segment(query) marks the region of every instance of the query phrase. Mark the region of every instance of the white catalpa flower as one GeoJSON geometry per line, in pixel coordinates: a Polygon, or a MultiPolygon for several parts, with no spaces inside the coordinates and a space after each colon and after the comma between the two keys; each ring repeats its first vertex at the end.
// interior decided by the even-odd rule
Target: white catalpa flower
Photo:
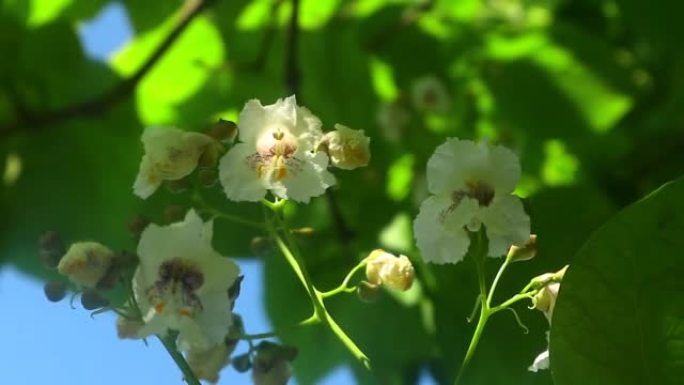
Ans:
{"type": "Polygon", "coordinates": [[[530,222],[519,198],[511,194],[520,176],[520,167],[518,157],[511,151],[503,147],[450,138],[436,149],[427,164],[428,191],[433,194],[422,203],[413,226],[418,247],[427,262],[440,263],[455,263],[461,260],[468,250],[470,242],[468,231],[477,232],[484,223],[489,241],[488,256],[497,257],[505,255],[511,245],[524,246],[529,239],[530,233],[530,222]]]}
{"type": "Polygon", "coordinates": [[[354,130],[344,125],[336,124],[335,131],[328,132],[323,137],[320,145],[326,152],[329,155],[332,165],[340,169],[351,170],[360,167],[366,166],[370,160],[370,139],[365,135],[363,130],[354,130]]]}
{"type": "Polygon", "coordinates": [[[380,132],[387,141],[394,143],[400,142],[403,138],[406,128],[410,122],[411,118],[411,112],[405,107],[403,103],[396,101],[397,102],[384,103],[379,106],[376,117],[376,122],[380,128],[380,132]]]}
{"type": "Polygon", "coordinates": [[[410,261],[406,256],[402,255],[398,257],[381,249],[377,249],[372,251],[367,258],[366,273],[367,281],[375,285],[384,285],[391,288],[403,291],[408,290],[412,285],[414,278],[414,269],[410,261]]]}
{"type": "Polygon", "coordinates": [[[178,180],[190,174],[197,167],[198,161],[203,152],[216,141],[210,136],[195,132],[188,132],[174,128],[151,127],[144,130],[141,139],[145,152],[140,165],[139,172],[133,186],[134,194],[144,199],[153,194],[164,180],[178,180]]]}
{"type": "Polygon", "coordinates": [[[236,201],[260,201],[269,190],[278,197],[306,203],[313,197],[323,194],[327,188],[335,183],[333,175],[327,171],[329,157],[323,152],[316,152],[315,147],[323,135],[320,120],[307,109],[297,105],[294,95],[284,99],[279,99],[275,104],[264,106],[257,100],[250,100],[240,113],[238,136],[240,141],[224,155],[219,164],[219,177],[228,199],[236,201]]]}
{"type": "Polygon", "coordinates": [[[446,88],[443,82],[434,76],[425,76],[418,79],[413,83],[412,92],[412,101],[416,109],[423,111],[427,111],[444,112],[448,110],[451,102],[446,88]]]}
{"type": "Polygon", "coordinates": [[[233,261],[218,254],[211,246],[213,222],[204,223],[194,210],[190,210],[183,221],[162,227],[151,223],[142,233],[137,251],[140,259],[140,264],[133,278],[134,293],[141,310],[145,324],[138,333],[139,338],[155,334],[164,334],[169,330],[179,331],[178,345],[181,350],[198,349],[206,349],[223,342],[232,323],[231,306],[228,291],[239,275],[239,268],[233,261]]]}

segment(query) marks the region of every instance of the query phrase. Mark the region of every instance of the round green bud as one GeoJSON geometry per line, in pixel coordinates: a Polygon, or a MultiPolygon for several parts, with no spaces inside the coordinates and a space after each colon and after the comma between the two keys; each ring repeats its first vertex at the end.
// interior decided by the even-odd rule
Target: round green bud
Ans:
{"type": "Polygon", "coordinates": [[[204,187],[209,188],[215,186],[218,181],[218,172],[213,169],[206,168],[198,170],[198,180],[204,187]]]}
{"type": "Polygon", "coordinates": [[[85,289],[81,295],[81,303],[85,310],[93,310],[104,307],[109,305],[109,300],[101,295],[98,290],[90,289],[85,289]]]}
{"type": "Polygon", "coordinates": [[[49,281],[44,286],[44,292],[47,299],[52,302],[58,302],[62,300],[66,295],[66,286],[63,282],[57,281],[49,281]]]}
{"type": "Polygon", "coordinates": [[[179,222],[183,220],[185,216],[186,211],[183,207],[176,205],[170,205],[164,208],[164,217],[168,223],[172,223],[179,222]]]}
{"type": "Polygon", "coordinates": [[[51,251],[57,254],[62,255],[66,252],[66,246],[60,233],[56,231],[52,230],[46,232],[42,234],[39,240],[39,246],[41,250],[51,251]]]}
{"type": "Polygon", "coordinates": [[[176,180],[169,180],[165,181],[165,185],[168,191],[175,194],[183,193],[191,188],[191,184],[187,177],[176,180]]]}
{"type": "Polygon", "coordinates": [[[244,373],[250,370],[252,366],[251,360],[249,354],[245,353],[246,354],[239,355],[232,358],[231,363],[235,370],[240,373],[244,373]]]}
{"type": "Polygon", "coordinates": [[[145,228],[150,224],[150,220],[142,215],[136,215],[130,219],[127,225],[128,230],[132,237],[136,239],[140,237],[145,228]]]}

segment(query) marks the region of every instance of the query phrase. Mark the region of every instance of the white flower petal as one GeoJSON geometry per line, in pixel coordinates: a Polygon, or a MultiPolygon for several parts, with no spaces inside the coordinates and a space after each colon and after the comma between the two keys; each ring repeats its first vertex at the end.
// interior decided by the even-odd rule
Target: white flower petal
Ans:
{"type": "MultiPolygon", "coordinates": [[[[194,210],[189,210],[183,222],[179,222],[166,226],[160,226],[153,223],[147,226],[141,235],[137,250],[137,253],[140,257],[140,267],[145,282],[152,282],[156,279],[160,265],[166,260],[175,257],[196,258],[203,257],[198,255],[198,246],[203,243],[203,238],[204,224],[201,219],[194,210]]],[[[203,252],[206,252],[205,248],[201,248],[203,252]]]]}
{"type": "Polygon", "coordinates": [[[485,225],[489,242],[489,248],[488,255],[494,257],[499,257],[506,254],[511,245],[524,246],[530,235],[530,221],[529,217],[525,212],[522,203],[519,198],[511,195],[503,195],[495,197],[490,206],[481,208],[478,215],[484,225],[485,225]]]}
{"type": "Polygon", "coordinates": [[[320,152],[313,155],[309,153],[303,153],[297,158],[303,161],[295,172],[290,172],[291,175],[280,182],[284,189],[280,190],[274,189],[281,198],[285,198],[304,203],[308,203],[310,198],[322,195],[327,188],[335,184],[335,180],[333,175],[327,171],[328,158],[326,154],[320,152]]]}
{"type": "Polygon", "coordinates": [[[178,342],[180,350],[187,350],[191,348],[205,349],[222,342],[227,334],[232,323],[232,316],[227,291],[216,291],[211,293],[199,295],[204,309],[193,319],[186,317],[182,318],[192,322],[181,326],[178,342]]]}
{"type": "Polygon", "coordinates": [[[133,186],[134,194],[142,199],[146,199],[154,193],[162,183],[162,179],[161,177],[152,166],[148,155],[144,155],[141,161],[138,174],[137,175],[133,186]]]}
{"type": "Polygon", "coordinates": [[[465,189],[467,181],[475,175],[482,174],[487,162],[488,153],[485,147],[481,146],[470,140],[460,140],[456,138],[449,138],[445,143],[437,147],[435,151],[428,161],[427,168],[428,190],[432,193],[437,195],[444,194],[450,194],[455,191],[465,189]]]}
{"type": "Polygon", "coordinates": [[[452,208],[453,202],[449,197],[432,196],[425,200],[421,205],[420,211],[414,222],[414,235],[419,249],[425,261],[439,264],[448,263],[456,263],[463,259],[468,250],[470,240],[467,233],[463,228],[470,220],[477,210],[477,202],[469,198],[464,199],[456,206],[452,208]]]}
{"type": "Polygon", "coordinates": [[[519,158],[514,152],[507,148],[502,146],[492,146],[489,151],[489,165],[485,181],[495,190],[496,194],[509,194],[514,190],[520,178],[521,173],[520,162],[519,158]]]}
{"type": "Polygon", "coordinates": [[[260,101],[256,99],[252,99],[247,102],[240,113],[239,118],[239,123],[238,136],[241,142],[248,143],[255,142],[257,137],[263,128],[268,125],[268,117],[265,110],[260,101]]]}
{"type": "Polygon", "coordinates": [[[236,145],[223,156],[219,164],[219,178],[228,199],[235,201],[248,201],[255,202],[261,200],[265,195],[267,190],[264,184],[255,171],[250,165],[250,156],[254,155],[255,151],[255,147],[245,143],[241,143],[236,145]]]}
{"type": "Polygon", "coordinates": [[[528,369],[529,371],[536,372],[540,370],[542,370],[549,369],[550,365],[549,355],[549,351],[547,348],[547,350],[538,355],[535,359],[533,363],[528,369]]]}

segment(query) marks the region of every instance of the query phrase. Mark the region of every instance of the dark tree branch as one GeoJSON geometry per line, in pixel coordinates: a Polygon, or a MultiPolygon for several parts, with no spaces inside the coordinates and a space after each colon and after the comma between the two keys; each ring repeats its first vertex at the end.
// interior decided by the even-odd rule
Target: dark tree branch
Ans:
{"type": "MultiPolygon", "coordinates": [[[[301,82],[301,73],[298,64],[299,15],[299,11],[300,7],[299,0],[292,0],[292,13],[289,24],[285,50],[285,80],[287,89],[290,94],[296,95],[298,103],[302,103],[300,92],[301,82]]],[[[335,226],[338,238],[344,248],[348,248],[348,243],[353,237],[353,233],[346,223],[337,201],[334,191],[331,189],[326,189],[326,195],[327,201],[335,226]]]]}
{"type": "Polygon", "coordinates": [[[300,70],[298,66],[298,49],[299,27],[299,0],[292,0],[292,14],[290,20],[286,44],[285,69],[285,77],[286,85],[290,94],[295,94],[299,99],[300,87],[300,70]]]}
{"type": "Polygon", "coordinates": [[[84,117],[91,117],[103,114],[130,96],[140,82],[158,62],[193,20],[206,8],[216,2],[216,0],[188,0],[183,7],[178,21],[173,29],[140,67],[129,77],[123,80],[111,90],[103,95],[52,111],[32,112],[25,111],[17,117],[17,121],[0,127],[0,137],[6,137],[24,130],[34,132],[51,125],[56,125],[75,118],[84,117]]]}

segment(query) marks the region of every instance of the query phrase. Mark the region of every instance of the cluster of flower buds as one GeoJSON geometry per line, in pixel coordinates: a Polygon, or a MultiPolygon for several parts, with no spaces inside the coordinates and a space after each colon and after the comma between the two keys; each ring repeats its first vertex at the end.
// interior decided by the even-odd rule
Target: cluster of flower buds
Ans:
{"type": "Polygon", "coordinates": [[[253,359],[251,364],[252,368],[252,378],[254,385],[286,385],[292,373],[290,362],[296,358],[298,352],[296,347],[280,345],[267,341],[263,341],[256,347],[256,354],[253,359]]]}
{"type": "Polygon", "coordinates": [[[415,273],[413,266],[408,258],[404,255],[396,256],[381,249],[375,249],[365,259],[366,266],[365,270],[366,280],[361,282],[357,288],[357,294],[362,301],[371,303],[376,301],[379,297],[379,288],[383,286],[394,290],[405,291],[411,288],[413,284],[415,273]]]}
{"type": "Polygon", "coordinates": [[[550,324],[551,322],[553,313],[561,282],[569,265],[567,265],[555,273],[546,273],[534,278],[531,282],[535,283],[533,287],[539,288],[538,292],[532,299],[533,308],[534,308],[543,312],[550,324]]]}
{"type": "MultiPolygon", "coordinates": [[[[134,266],[136,262],[136,256],[126,252],[116,253],[107,247],[97,242],[89,241],[74,242],[66,249],[63,239],[57,232],[51,231],[44,234],[39,242],[41,260],[46,267],[55,269],[77,287],[77,291],[80,292],[81,303],[86,310],[93,310],[107,306],[109,302],[104,292],[113,289],[120,281],[124,269],[134,266]]],[[[62,300],[65,296],[67,287],[64,281],[55,280],[47,283],[44,288],[46,296],[50,301],[55,302],[62,300]]]]}
{"type": "MultiPolygon", "coordinates": [[[[558,271],[553,273],[546,273],[531,279],[531,287],[538,291],[532,299],[532,308],[542,311],[551,325],[553,314],[561,283],[568,268],[568,264],[558,271]]],[[[548,348],[536,357],[533,363],[528,369],[534,372],[544,369],[548,369],[550,365],[550,356],[548,348]]]]}

